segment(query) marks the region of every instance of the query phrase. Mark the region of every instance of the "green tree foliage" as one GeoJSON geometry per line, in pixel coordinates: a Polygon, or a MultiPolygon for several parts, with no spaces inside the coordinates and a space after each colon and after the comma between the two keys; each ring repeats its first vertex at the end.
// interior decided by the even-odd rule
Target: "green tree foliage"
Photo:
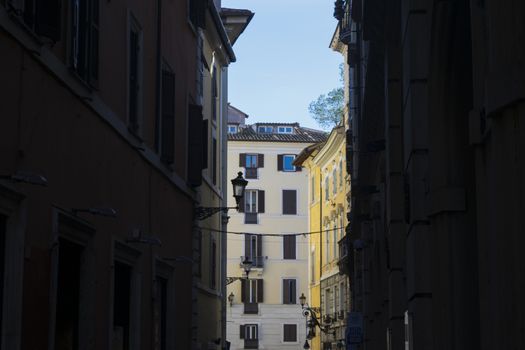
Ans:
{"type": "MultiPolygon", "coordinates": [[[[318,98],[310,103],[308,109],[314,120],[322,127],[327,129],[331,129],[340,123],[343,118],[344,110],[344,87],[338,87],[325,94],[320,95],[318,98]]],[[[340,81],[344,83],[343,73],[344,71],[342,63],[339,67],[340,81]]]]}

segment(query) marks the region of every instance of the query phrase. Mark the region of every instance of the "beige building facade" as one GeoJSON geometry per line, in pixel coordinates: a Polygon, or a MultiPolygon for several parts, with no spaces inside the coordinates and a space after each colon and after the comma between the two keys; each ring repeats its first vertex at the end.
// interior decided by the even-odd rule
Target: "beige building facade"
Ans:
{"type": "Polygon", "coordinates": [[[232,120],[228,144],[228,178],[232,178],[241,170],[249,181],[240,213],[230,212],[229,226],[227,271],[228,277],[243,277],[242,261],[247,257],[254,262],[248,280],[244,278],[233,281],[228,287],[227,292],[231,300],[227,316],[227,338],[231,343],[231,349],[298,349],[305,340],[305,320],[301,312],[299,297],[302,293],[308,294],[308,237],[296,233],[309,231],[308,216],[308,189],[307,172],[299,167],[293,166],[292,162],[304,147],[325,139],[325,133],[304,128],[295,123],[245,125],[242,112],[232,109],[232,120]]]}

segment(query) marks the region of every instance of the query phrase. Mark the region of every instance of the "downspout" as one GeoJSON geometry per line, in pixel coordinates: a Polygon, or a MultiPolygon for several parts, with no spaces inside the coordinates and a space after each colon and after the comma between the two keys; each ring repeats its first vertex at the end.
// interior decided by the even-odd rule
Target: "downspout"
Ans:
{"type": "Polygon", "coordinates": [[[319,248],[320,246],[319,252],[320,250],[319,256],[320,258],[319,269],[320,275],[319,273],[319,278],[320,306],[319,304],[320,310],[320,318],[322,319],[321,296],[322,296],[321,283],[323,260],[323,230],[322,226],[323,208],[323,194],[322,183],[323,185],[322,169],[320,169],[320,184],[319,188],[320,190],[320,194],[319,199],[320,197],[319,223],[320,227],[319,229],[320,235],[319,248]]]}
{"type": "Polygon", "coordinates": [[[160,149],[159,135],[160,136],[161,109],[161,65],[162,67],[161,44],[162,15],[161,6],[162,0],[157,0],[157,36],[156,59],[157,63],[156,72],[156,83],[157,87],[156,91],[155,106],[156,113],[155,118],[155,129],[154,148],[158,153],[160,149]]]}

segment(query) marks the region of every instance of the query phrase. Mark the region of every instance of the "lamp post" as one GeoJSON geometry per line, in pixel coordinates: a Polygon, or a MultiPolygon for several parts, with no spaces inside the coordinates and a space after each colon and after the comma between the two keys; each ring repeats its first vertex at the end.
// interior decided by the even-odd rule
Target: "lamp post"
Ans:
{"type": "Polygon", "coordinates": [[[335,331],[330,331],[330,326],[325,324],[323,325],[319,319],[320,309],[315,307],[310,307],[306,302],[306,297],[303,292],[299,298],[299,299],[302,310],[302,315],[305,317],[306,321],[307,334],[304,349],[309,349],[308,340],[315,338],[315,328],[318,327],[323,333],[335,335],[335,331]],[[308,346],[308,348],[305,347],[308,346]]]}
{"type": "Polygon", "coordinates": [[[248,183],[248,181],[243,178],[242,172],[238,172],[238,176],[231,181],[233,188],[233,196],[236,201],[236,207],[204,207],[200,206],[195,208],[194,212],[195,218],[199,221],[206,219],[215,214],[222,211],[227,211],[230,209],[234,209],[239,210],[239,206],[240,202],[244,195],[245,189],[248,183]]]}

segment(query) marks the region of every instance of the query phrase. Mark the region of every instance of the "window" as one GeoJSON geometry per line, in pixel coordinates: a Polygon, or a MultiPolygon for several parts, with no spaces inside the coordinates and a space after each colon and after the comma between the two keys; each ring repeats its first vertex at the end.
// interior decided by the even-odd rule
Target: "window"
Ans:
{"type": "Polygon", "coordinates": [[[254,267],[263,267],[262,244],[262,236],[260,235],[245,234],[245,258],[249,258],[252,262],[254,267]]]}
{"type": "Polygon", "coordinates": [[[343,168],[343,162],[344,161],[340,160],[339,165],[339,186],[342,190],[343,184],[344,171],[343,168]]]}
{"type": "Polygon", "coordinates": [[[205,23],[205,14],[206,9],[205,5],[207,2],[203,0],[190,0],[188,1],[189,7],[189,18],[193,26],[196,28],[198,27],[203,28],[205,23]]]}
{"type": "Polygon", "coordinates": [[[295,324],[284,324],[283,327],[283,342],[297,342],[297,325],[295,324]]]}
{"type": "Polygon", "coordinates": [[[337,235],[339,230],[336,228],[337,222],[338,221],[334,221],[334,225],[332,232],[332,259],[336,259],[337,252],[337,248],[338,240],[337,235]]]}
{"type": "Polygon", "coordinates": [[[132,274],[130,266],[122,263],[116,262],[114,266],[114,285],[113,308],[113,348],[127,350],[131,349],[130,344],[131,331],[130,327],[131,319],[130,309],[131,297],[131,276],[132,274]]]}
{"type": "Polygon", "coordinates": [[[296,279],[283,279],[283,304],[296,304],[296,279]]]}
{"type": "Polygon", "coordinates": [[[240,204],[240,210],[245,212],[245,224],[257,224],[257,213],[265,213],[265,191],[259,190],[246,190],[245,195],[240,204]]]}
{"type": "Polygon", "coordinates": [[[218,155],[218,150],[217,139],[215,134],[213,134],[212,139],[212,165],[211,163],[212,170],[211,168],[212,174],[212,182],[215,186],[217,183],[217,171],[218,163],[217,159],[218,155]]]}
{"type": "Polygon", "coordinates": [[[241,282],[241,300],[244,304],[244,314],[258,314],[258,303],[263,303],[263,295],[264,291],[263,284],[263,279],[242,279],[241,282]]]}
{"type": "Polygon", "coordinates": [[[279,154],[277,158],[278,162],[277,167],[278,171],[290,172],[301,171],[301,167],[295,167],[293,164],[294,159],[295,161],[296,155],[288,154],[279,154]]]}
{"type": "Polygon", "coordinates": [[[283,259],[296,259],[296,236],[294,235],[285,235],[287,236],[283,236],[283,259]]]}
{"type": "Polygon", "coordinates": [[[245,340],[244,341],[244,348],[247,349],[258,349],[258,325],[254,324],[248,324],[244,325],[240,325],[240,338],[245,340]]]}
{"type": "Polygon", "coordinates": [[[297,191],[295,190],[284,190],[283,189],[282,194],[283,212],[282,210],[283,215],[296,215],[297,213],[297,191]]]}
{"type": "MultiPolygon", "coordinates": [[[[344,314],[344,311],[346,307],[346,290],[344,282],[341,282],[340,285],[340,289],[339,287],[340,292],[339,311],[344,314]]],[[[342,314],[341,316],[343,316],[342,314]]]]}
{"type": "Polygon", "coordinates": [[[294,158],[295,160],[295,155],[283,155],[283,171],[289,171],[291,172],[295,171],[295,167],[293,164],[294,158]]]}
{"type": "Polygon", "coordinates": [[[161,95],[162,101],[161,105],[162,109],[162,115],[160,131],[161,142],[160,155],[163,162],[167,164],[171,164],[174,162],[175,142],[175,74],[168,68],[164,68],[162,71],[162,91],[161,95]]]}
{"type": "Polygon", "coordinates": [[[339,300],[339,289],[337,285],[335,286],[334,287],[334,296],[333,311],[334,316],[339,310],[338,304],[339,300]]]}
{"type": "Polygon", "coordinates": [[[35,34],[49,38],[56,42],[61,39],[61,1],[57,0],[52,1],[26,0],[9,0],[5,2],[10,15],[17,16],[16,18],[24,23],[26,28],[34,32],[35,34]]]}
{"type": "Polygon", "coordinates": [[[210,285],[211,289],[216,289],[217,285],[217,246],[216,241],[212,239],[211,244],[210,265],[210,285]]]}
{"type": "Polygon", "coordinates": [[[337,192],[337,171],[335,167],[332,172],[332,193],[335,195],[337,192]]]}
{"type": "MultiPolygon", "coordinates": [[[[99,0],[73,0],[71,10],[72,22],[71,39],[71,62],[73,70],[80,78],[96,88],[98,81],[98,50],[99,28],[99,0]]],[[[39,3],[42,1],[30,1],[30,3],[39,3]]],[[[60,20],[60,10],[59,8],[57,15],[60,20]]]]}
{"type": "Polygon", "coordinates": [[[155,272],[156,270],[154,285],[153,314],[154,324],[155,326],[153,330],[155,339],[157,339],[158,345],[156,349],[161,350],[171,349],[174,347],[175,335],[171,330],[175,324],[174,305],[175,301],[174,290],[174,271],[172,266],[159,259],[156,259],[155,264],[155,272]]]}
{"type": "Polygon", "coordinates": [[[315,201],[315,177],[316,176],[312,175],[311,180],[311,187],[310,191],[311,195],[311,202],[314,203],[315,201]]]}
{"type": "Polygon", "coordinates": [[[238,132],[238,126],[234,125],[228,125],[228,133],[229,133],[233,134],[238,132]]]}
{"type": "Polygon", "coordinates": [[[329,259],[328,248],[329,250],[329,239],[330,227],[328,223],[326,223],[325,226],[325,236],[324,253],[325,251],[324,258],[324,262],[325,264],[328,263],[329,259]]]}
{"type": "Polygon", "coordinates": [[[133,16],[130,16],[129,34],[128,59],[128,121],[130,131],[138,135],[140,131],[140,123],[142,104],[142,35],[142,31],[140,26],[133,16]]]}
{"type": "Polygon", "coordinates": [[[212,77],[212,83],[211,81],[212,87],[211,95],[212,99],[211,101],[212,103],[211,107],[212,111],[212,119],[215,123],[217,120],[217,105],[218,99],[219,93],[218,95],[217,78],[217,70],[215,67],[211,67],[213,68],[212,77]]]}
{"type": "Polygon", "coordinates": [[[324,309],[326,313],[326,315],[330,315],[329,314],[332,310],[332,298],[331,291],[328,287],[326,290],[325,288],[324,299],[325,305],[324,309]]]}
{"type": "Polygon", "coordinates": [[[313,251],[309,254],[311,254],[311,258],[310,263],[311,264],[310,269],[311,274],[310,278],[310,282],[313,283],[315,283],[316,279],[315,272],[316,272],[315,268],[316,264],[316,259],[315,261],[316,256],[315,251],[313,251]]]}
{"type": "Polygon", "coordinates": [[[113,320],[112,349],[129,350],[134,350],[139,348],[138,338],[140,323],[139,315],[140,309],[140,288],[141,282],[136,267],[140,252],[115,240],[113,278],[113,320]]]}
{"type": "Polygon", "coordinates": [[[327,176],[325,179],[325,200],[328,201],[330,196],[329,187],[329,179],[327,176]]]}
{"type": "Polygon", "coordinates": [[[258,126],[258,129],[257,129],[259,133],[271,133],[273,132],[273,128],[270,126],[258,126]]]}
{"type": "Polygon", "coordinates": [[[264,168],[264,154],[249,154],[241,153],[239,156],[239,166],[245,168],[245,178],[250,179],[254,179],[258,178],[258,168],[264,168]]]}
{"type": "Polygon", "coordinates": [[[293,128],[291,127],[280,126],[279,125],[277,133],[278,132],[279,133],[284,133],[289,134],[293,133],[293,128]]]}

